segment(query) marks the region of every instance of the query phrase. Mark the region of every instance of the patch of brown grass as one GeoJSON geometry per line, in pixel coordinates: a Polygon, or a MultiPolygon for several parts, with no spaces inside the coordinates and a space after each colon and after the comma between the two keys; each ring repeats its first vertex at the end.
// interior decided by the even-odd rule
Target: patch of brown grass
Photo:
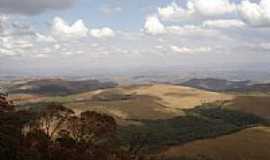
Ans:
{"type": "Polygon", "coordinates": [[[198,155],[204,155],[207,157],[217,160],[266,160],[270,159],[270,154],[269,150],[270,146],[270,128],[264,127],[256,127],[250,128],[233,134],[220,137],[213,139],[200,140],[183,145],[179,146],[175,146],[171,147],[162,154],[166,157],[175,158],[181,156],[195,157],[198,155]]]}
{"type": "Polygon", "coordinates": [[[270,118],[270,96],[239,96],[234,99],[226,104],[225,105],[227,108],[239,110],[243,112],[250,113],[266,118],[270,118]]]}
{"type": "MultiPolygon", "coordinates": [[[[51,101],[55,100],[74,110],[79,113],[88,110],[92,110],[104,112],[108,113],[116,117],[119,117],[125,119],[166,119],[185,115],[182,109],[190,109],[200,105],[203,103],[207,103],[214,102],[220,100],[229,100],[233,98],[233,96],[225,94],[213,92],[205,91],[188,87],[184,87],[180,86],[163,84],[149,84],[145,85],[138,85],[122,86],[114,88],[108,89],[104,89],[72,95],[60,97],[47,97],[47,101],[51,101]]],[[[29,97],[21,100],[27,102],[37,101],[37,97],[29,97]]],[[[40,99],[39,101],[46,101],[46,99],[40,99]]]]}
{"type": "Polygon", "coordinates": [[[10,100],[14,102],[15,102],[15,104],[33,103],[41,101],[45,99],[46,97],[36,95],[28,94],[13,94],[9,96],[9,100],[10,100]]]}
{"type": "Polygon", "coordinates": [[[156,84],[152,85],[143,85],[139,87],[138,86],[133,89],[129,89],[126,91],[135,93],[134,92],[138,95],[146,95],[159,98],[159,103],[173,110],[176,109],[190,109],[202,104],[203,103],[209,103],[214,102],[220,100],[229,100],[233,98],[234,96],[229,95],[215,92],[211,92],[187,87],[173,85],[161,84],[156,84]]]}
{"type": "Polygon", "coordinates": [[[113,116],[117,118],[126,119],[165,119],[177,116],[180,116],[184,114],[182,111],[175,112],[171,112],[170,110],[166,111],[166,106],[164,106],[158,103],[155,97],[145,96],[136,96],[126,100],[101,101],[96,101],[78,102],[80,103],[75,102],[73,103],[67,104],[67,107],[71,108],[76,111],[78,112],[82,112],[88,110],[92,110],[100,112],[104,112],[113,116]]]}

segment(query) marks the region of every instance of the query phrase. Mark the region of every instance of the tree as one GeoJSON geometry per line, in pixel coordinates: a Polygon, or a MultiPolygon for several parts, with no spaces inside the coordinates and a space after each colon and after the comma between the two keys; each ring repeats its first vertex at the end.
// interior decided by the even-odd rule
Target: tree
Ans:
{"type": "Polygon", "coordinates": [[[55,103],[50,103],[46,108],[41,111],[37,117],[30,125],[30,129],[39,130],[43,130],[48,137],[54,138],[58,132],[62,129],[69,118],[69,117],[73,115],[75,113],[71,110],[66,108],[61,104],[55,103]]]}
{"type": "Polygon", "coordinates": [[[114,119],[110,116],[104,114],[100,114],[96,112],[90,111],[85,112],[81,113],[80,117],[75,117],[77,116],[70,117],[68,122],[67,124],[67,128],[70,132],[71,135],[76,141],[81,142],[93,143],[93,144],[108,140],[109,139],[113,136],[117,128],[117,125],[114,119]]]}
{"type": "Polygon", "coordinates": [[[16,155],[17,147],[20,141],[21,136],[22,137],[21,133],[21,129],[24,124],[25,121],[22,120],[24,116],[20,116],[20,114],[14,111],[14,106],[11,102],[7,100],[7,95],[5,94],[0,94],[0,159],[11,160],[15,159],[16,155]]]}
{"type": "Polygon", "coordinates": [[[4,95],[6,94],[0,94],[0,112],[9,112],[14,110],[14,104],[10,101],[7,100],[7,96],[4,95]]]}

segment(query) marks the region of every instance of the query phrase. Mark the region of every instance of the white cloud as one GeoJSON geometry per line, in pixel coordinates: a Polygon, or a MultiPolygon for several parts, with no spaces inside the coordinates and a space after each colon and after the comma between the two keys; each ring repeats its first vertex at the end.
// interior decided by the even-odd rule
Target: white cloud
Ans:
{"type": "Polygon", "coordinates": [[[74,53],[70,51],[66,51],[68,52],[64,52],[61,54],[66,55],[73,55],[74,53]]]}
{"type": "Polygon", "coordinates": [[[155,48],[161,50],[159,49],[164,49],[164,46],[160,45],[156,45],[155,48]]]}
{"type": "Polygon", "coordinates": [[[57,50],[61,48],[61,45],[59,44],[55,44],[54,46],[54,50],[55,49],[57,50]]]}
{"type": "Polygon", "coordinates": [[[235,11],[236,8],[234,4],[230,3],[230,1],[228,0],[192,0],[193,6],[195,11],[199,13],[200,15],[207,16],[220,16],[225,14],[229,14],[235,11]]]}
{"type": "Polygon", "coordinates": [[[173,35],[185,37],[199,37],[210,38],[214,38],[218,36],[220,38],[226,38],[220,31],[216,30],[210,28],[210,29],[201,26],[189,25],[185,25],[183,26],[168,26],[166,27],[167,33],[169,33],[173,35]]]}
{"type": "Polygon", "coordinates": [[[35,35],[38,42],[56,42],[56,40],[51,36],[50,35],[48,36],[38,33],[35,34],[35,35]]]}
{"type": "MultiPolygon", "coordinates": [[[[241,58],[245,59],[246,55],[243,55],[247,49],[241,46],[245,43],[253,43],[256,48],[269,48],[269,44],[260,44],[255,42],[266,42],[269,38],[269,28],[253,28],[245,27],[241,29],[228,30],[224,28],[239,27],[243,27],[245,24],[236,13],[234,16],[228,15],[221,15],[231,13],[223,10],[222,13],[202,14],[194,6],[195,1],[189,0],[188,5],[183,7],[178,4],[174,3],[159,9],[159,16],[155,14],[146,18],[144,26],[142,27],[144,32],[114,31],[108,27],[100,28],[87,28],[83,20],[79,20],[71,24],[61,18],[55,18],[49,30],[43,29],[39,25],[31,27],[33,32],[27,36],[24,32],[25,27],[19,27],[3,30],[8,30],[7,34],[0,33],[0,55],[5,56],[18,56],[18,58],[28,58],[35,57],[44,58],[48,56],[57,63],[58,59],[65,63],[70,63],[70,59],[66,57],[66,59],[60,59],[66,55],[72,56],[72,66],[83,62],[96,61],[97,65],[102,58],[110,63],[122,61],[125,63],[134,62],[134,57],[139,62],[138,57],[141,57],[142,63],[148,61],[158,64],[159,60],[162,64],[165,57],[169,62],[182,60],[186,61],[181,54],[198,54],[198,56],[187,56],[187,58],[199,58],[204,57],[212,60],[220,53],[226,53],[243,54],[241,58]],[[183,17],[192,19],[189,21],[183,21],[179,23],[174,21],[164,22],[164,18],[180,19],[183,17]],[[111,41],[97,39],[106,37],[113,37],[111,41]],[[217,54],[204,54],[201,57],[199,53],[209,53],[209,52],[217,54]],[[81,59],[77,63],[73,62],[75,58],[81,59]],[[159,36],[149,36],[144,33],[146,33],[159,36]],[[187,16],[195,16],[195,20],[187,16]],[[200,14],[206,17],[196,17],[200,14]],[[77,38],[86,37],[79,40],[77,38]],[[115,58],[115,62],[110,60],[115,58]],[[248,37],[255,37],[249,39],[248,37]],[[220,15],[221,17],[215,15],[220,15]]],[[[13,18],[10,25],[12,27],[13,18]]],[[[261,49],[261,51],[266,52],[265,50],[261,49]]],[[[205,61],[201,58],[200,61],[205,61]]],[[[248,52],[255,52],[251,50],[248,52]]]]}
{"type": "Polygon", "coordinates": [[[158,7],[157,12],[162,21],[169,21],[196,22],[204,20],[208,23],[204,25],[211,25],[212,27],[221,28],[223,24],[225,26],[222,28],[232,27],[240,27],[244,26],[243,21],[247,24],[251,26],[258,27],[266,27],[270,26],[270,0],[242,0],[238,3],[227,0],[187,0],[186,4],[181,5],[175,2],[170,3],[166,6],[158,7]],[[229,18],[234,20],[220,21],[223,19],[227,19],[229,18]]]}
{"type": "Polygon", "coordinates": [[[2,48],[0,48],[0,55],[6,55],[11,56],[15,55],[15,53],[8,49],[2,48]]]}
{"type": "Polygon", "coordinates": [[[164,33],[166,32],[165,29],[164,25],[162,24],[157,16],[148,16],[145,21],[144,30],[147,33],[155,35],[164,33]]]}
{"type": "Polygon", "coordinates": [[[12,35],[7,35],[5,36],[0,38],[0,54],[5,55],[12,56],[17,55],[28,54],[28,51],[32,49],[34,46],[33,42],[32,42],[31,38],[23,36],[21,37],[16,36],[12,35]]]}
{"type": "Polygon", "coordinates": [[[59,17],[55,17],[53,21],[52,30],[53,34],[55,34],[57,36],[66,36],[75,37],[79,38],[87,36],[89,30],[84,23],[85,22],[81,19],[78,20],[71,25],[68,25],[63,19],[59,17]]]}
{"type": "Polygon", "coordinates": [[[183,7],[178,4],[174,2],[164,7],[159,7],[158,10],[158,15],[163,19],[161,20],[179,21],[188,18],[190,19],[198,17],[221,17],[227,14],[230,14],[236,11],[236,6],[228,0],[188,0],[186,4],[183,7]]]}
{"type": "Polygon", "coordinates": [[[192,14],[193,12],[193,8],[192,3],[187,3],[190,4],[186,6],[188,7],[187,9],[183,8],[176,3],[174,2],[172,2],[172,3],[164,7],[159,7],[158,9],[158,13],[161,18],[165,20],[171,20],[173,21],[181,18],[192,14]]]}
{"type": "Polygon", "coordinates": [[[181,48],[177,46],[170,46],[171,50],[178,53],[191,53],[192,51],[190,48],[182,47],[181,48]]]}
{"type": "Polygon", "coordinates": [[[210,20],[204,21],[202,25],[205,27],[214,28],[228,28],[235,27],[240,28],[246,26],[246,25],[243,21],[236,19],[221,19],[219,20],[210,20]]]}
{"type": "Polygon", "coordinates": [[[212,49],[210,47],[206,47],[192,48],[184,47],[180,47],[173,45],[169,47],[171,48],[170,49],[175,52],[183,54],[188,54],[199,53],[203,53],[210,52],[212,49]]]}
{"type": "MultiPolygon", "coordinates": [[[[91,29],[87,28],[83,20],[81,19],[77,20],[77,21],[70,25],[65,22],[62,18],[56,17],[55,17],[53,21],[52,30],[52,32],[55,38],[64,38],[68,37],[73,38],[81,38],[89,36],[89,35],[94,37],[97,38],[105,38],[114,37],[116,33],[112,29],[108,27],[96,28],[91,29]]],[[[45,40],[45,37],[39,37],[42,38],[45,40]]]]}
{"type": "Polygon", "coordinates": [[[244,20],[248,23],[253,26],[270,26],[270,0],[261,0],[260,3],[255,3],[248,1],[250,0],[245,0],[241,2],[241,3],[238,7],[238,11],[241,17],[244,20]]]}
{"type": "Polygon", "coordinates": [[[4,26],[6,22],[8,19],[8,17],[4,15],[0,15],[0,33],[3,32],[4,26]]]}
{"type": "Polygon", "coordinates": [[[48,58],[50,56],[47,54],[38,54],[34,56],[37,58],[48,58]]]}
{"type": "Polygon", "coordinates": [[[13,46],[16,48],[25,49],[30,48],[34,47],[33,46],[32,42],[25,40],[16,40],[15,42],[14,40],[13,46]]]}
{"type": "Polygon", "coordinates": [[[110,28],[106,27],[102,27],[104,28],[92,29],[90,31],[90,35],[97,38],[104,38],[113,37],[115,36],[115,32],[110,28]]]}

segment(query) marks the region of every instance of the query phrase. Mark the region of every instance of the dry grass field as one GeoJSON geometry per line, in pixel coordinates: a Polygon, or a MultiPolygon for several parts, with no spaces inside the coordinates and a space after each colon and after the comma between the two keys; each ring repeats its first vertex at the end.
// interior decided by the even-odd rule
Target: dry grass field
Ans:
{"type": "Polygon", "coordinates": [[[44,100],[48,98],[44,96],[43,96],[28,94],[12,94],[9,96],[9,100],[15,102],[15,104],[19,104],[32,103],[39,102],[44,100]]]}
{"type": "Polygon", "coordinates": [[[235,109],[243,112],[250,113],[266,118],[270,118],[270,97],[268,96],[239,96],[234,99],[226,104],[225,103],[225,107],[232,109],[235,109]]]}
{"type": "Polygon", "coordinates": [[[161,84],[151,84],[146,85],[140,85],[124,86],[108,89],[104,89],[65,96],[52,96],[42,97],[34,95],[19,94],[11,95],[11,98],[18,104],[44,102],[59,102],[72,109],[78,114],[84,111],[92,110],[109,114],[120,119],[167,119],[185,115],[182,109],[191,109],[204,103],[209,103],[217,101],[230,100],[235,97],[227,94],[226,94],[201,90],[192,88],[173,85],[161,84]]]}
{"type": "Polygon", "coordinates": [[[178,116],[184,115],[183,109],[190,109],[203,103],[208,103],[218,101],[229,100],[233,99],[233,96],[225,94],[213,92],[205,91],[188,87],[184,87],[171,85],[159,84],[152,85],[125,86],[112,89],[108,89],[95,91],[76,95],[71,97],[75,100],[70,103],[66,103],[66,106],[71,108],[77,112],[88,110],[93,110],[105,112],[111,114],[116,117],[119,117],[123,119],[166,119],[178,116]]]}
{"type": "Polygon", "coordinates": [[[269,149],[270,147],[270,128],[264,127],[256,127],[252,128],[246,129],[231,135],[227,135],[212,139],[200,140],[189,143],[184,145],[171,147],[162,153],[165,157],[176,158],[181,156],[196,157],[199,155],[203,155],[207,157],[211,158],[215,160],[265,160],[269,159],[270,155],[269,149]]]}

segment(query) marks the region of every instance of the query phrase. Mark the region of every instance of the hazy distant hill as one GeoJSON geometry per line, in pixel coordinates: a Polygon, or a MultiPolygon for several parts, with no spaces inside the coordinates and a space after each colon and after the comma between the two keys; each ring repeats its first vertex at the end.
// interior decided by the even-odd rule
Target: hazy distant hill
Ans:
{"type": "Polygon", "coordinates": [[[43,80],[38,80],[26,81],[25,83],[17,84],[14,85],[8,89],[10,93],[17,93],[32,94],[45,95],[49,95],[53,96],[60,95],[62,96],[65,95],[78,93],[100,89],[112,88],[116,86],[117,86],[117,84],[113,82],[101,82],[97,80],[74,81],[69,81],[61,79],[41,79],[43,80]]]}
{"type": "MultiPolygon", "coordinates": [[[[103,89],[92,91],[71,95],[61,97],[57,97],[49,96],[42,99],[34,97],[32,98],[40,102],[57,102],[65,104],[65,106],[73,110],[77,113],[84,112],[82,111],[92,110],[100,112],[104,112],[115,117],[123,119],[163,119],[172,118],[178,116],[184,115],[183,110],[193,108],[204,103],[209,103],[217,101],[231,100],[235,97],[227,94],[206,91],[192,88],[174,85],[160,84],[150,84],[146,85],[142,85],[120,86],[113,88],[107,89],[103,89]]],[[[32,102],[31,96],[24,96],[25,101],[32,102]]],[[[16,102],[18,98],[12,96],[13,100],[16,102]]]]}
{"type": "Polygon", "coordinates": [[[242,93],[253,92],[257,92],[266,93],[270,92],[270,83],[252,84],[252,82],[250,81],[231,81],[220,79],[208,78],[206,79],[192,79],[181,84],[182,85],[196,88],[201,89],[203,89],[211,91],[218,91],[216,92],[223,91],[240,92],[242,93]]]}
{"type": "Polygon", "coordinates": [[[240,89],[246,88],[250,86],[250,81],[231,81],[220,79],[209,78],[205,79],[192,79],[186,82],[182,83],[182,85],[183,85],[196,88],[209,90],[214,91],[226,91],[240,89]]]}
{"type": "Polygon", "coordinates": [[[268,92],[270,92],[270,83],[267,83],[263,84],[255,84],[244,87],[240,88],[242,87],[231,89],[232,91],[243,92],[265,92],[263,93],[268,92]]]}

